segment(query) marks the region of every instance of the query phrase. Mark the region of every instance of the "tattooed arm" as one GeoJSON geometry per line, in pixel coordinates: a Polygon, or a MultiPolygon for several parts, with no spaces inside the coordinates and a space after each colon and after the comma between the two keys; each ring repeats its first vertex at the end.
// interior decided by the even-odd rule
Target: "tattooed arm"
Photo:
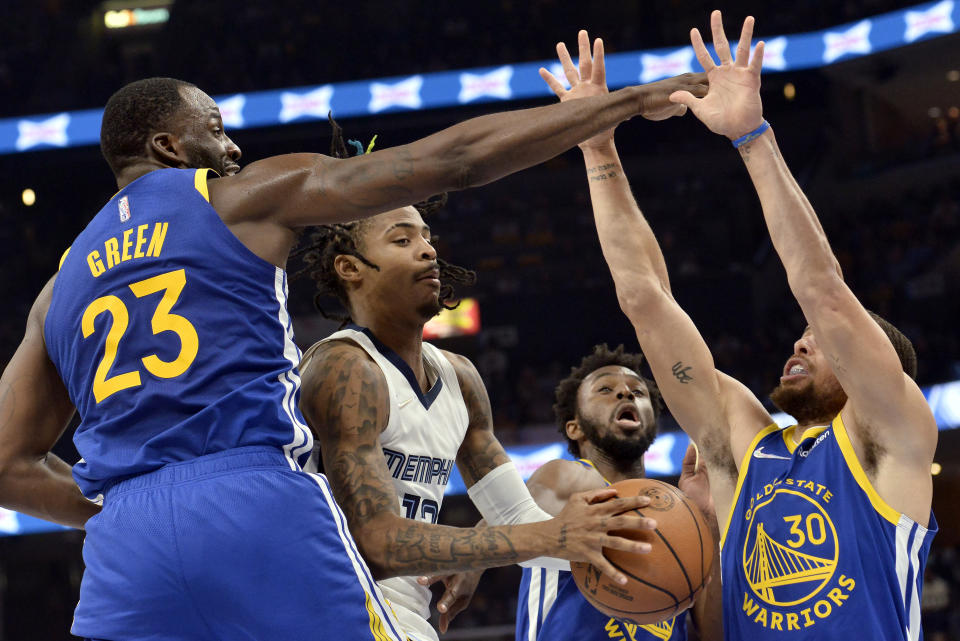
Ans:
{"type": "Polygon", "coordinates": [[[342,160],[314,154],[292,154],[272,157],[253,163],[235,175],[211,181],[211,201],[219,212],[232,220],[269,219],[282,226],[293,227],[358,219],[414,203],[438,193],[482,185],[554,157],[593,134],[635,116],[677,109],[668,99],[672,91],[684,89],[702,96],[707,88],[702,74],[688,74],[619,91],[576,104],[554,105],[481,116],[462,122],[418,141],[342,160]]]}
{"type": "MultiPolygon", "coordinates": [[[[665,401],[680,425],[701,446],[712,469],[718,505],[727,505],[734,489],[731,483],[732,450],[744,451],[754,434],[771,421],[757,399],[739,383],[715,370],[712,355],[693,322],[673,298],[665,262],[656,238],[634,199],[614,143],[614,133],[611,128],[581,143],[597,229],[603,253],[612,275],[621,307],[634,326],[641,346],[650,364],[665,401]]],[[[602,41],[595,42],[592,56],[586,33],[581,33],[578,70],[564,46],[558,45],[559,60],[570,86],[569,90],[544,69],[540,74],[563,103],[606,92],[602,41]]]]}
{"type": "Polygon", "coordinates": [[[648,551],[648,545],[608,535],[607,530],[650,527],[647,519],[620,513],[646,503],[641,497],[608,499],[613,493],[605,490],[576,496],[563,514],[549,521],[515,526],[456,528],[414,521],[401,516],[399,502],[378,440],[388,421],[389,403],[386,382],[380,369],[360,347],[345,341],[331,341],[309,351],[301,371],[303,383],[301,408],[320,444],[325,469],[336,499],[345,514],[352,534],[376,578],[453,572],[506,565],[545,555],[594,562],[613,578],[621,575],[601,554],[602,545],[637,552],[648,551]]]}
{"type": "Polygon", "coordinates": [[[797,345],[798,354],[814,359],[821,353],[847,398],[841,414],[854,450],[880,496],[896,510],[921,523],[927,523],[933,492],[930,470],[937,444],[937,423],[921,390],[906,372],[891,341],[847,285],[817,215],[783,159],[772,128],[764,123],[760,93],[763,44],[759,42],[752,61],[748,59],[754,19],[746,18],[734,58],[724,33],[720,11],[711,14],[714,45],[721,64],[715,65],[697,29],[691,32],[693,48],[710,79],[709,94],[702,100],[680,93],[674,98],[687,105],[710,130],[735,140],[742,136],[748,138],[738,149],[759,197],[770,238],[783,263],[790,287],[810,326],[797,345]],[[767,128],[749,137],[763,125],[767,128]]]}

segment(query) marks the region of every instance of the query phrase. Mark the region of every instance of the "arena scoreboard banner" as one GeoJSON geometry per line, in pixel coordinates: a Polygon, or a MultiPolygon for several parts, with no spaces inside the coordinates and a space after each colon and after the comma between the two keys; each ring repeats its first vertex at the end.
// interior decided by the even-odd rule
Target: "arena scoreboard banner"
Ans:
{"type": "MultiPolygon", "coordinates": [[[[537,73],[543,65],[562,78],[558,62],[539,61],[488,68],[443,72],[268,91],[216,96],[227,129],[277,126],[293,122],[325,119],[330,111],[338,118],[358,117],[398,111],[410,111],[495,101],[505,101],[553,96],[537,73]]],[[[765,40],[764,71],[775,72],[815,68],[957,32],[960,21],[960,0],[940,0],[815,32],[767,37],[763,32],[756,36],[765,40]]],[[[18,118],[0,119],[0,154],[98,144],[102,108],[18,118]]],[[[609,54],[606,59],[608,83],[611,89],[646,82],[701,69],[689,45],[670,48],[609,54]]]]}

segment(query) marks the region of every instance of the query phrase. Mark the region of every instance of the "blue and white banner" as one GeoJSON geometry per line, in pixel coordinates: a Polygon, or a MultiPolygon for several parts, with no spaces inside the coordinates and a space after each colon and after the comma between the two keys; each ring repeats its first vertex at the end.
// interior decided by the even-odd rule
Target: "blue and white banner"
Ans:
{"type": "MultiPolygon", "coordinates": [[[[548,68],[565,83],[562,71],[554,59],[487,68],[413,75],[216,97],[227,129],[275,126],[294,122],[325,119],[329,110],[338,118],[358,117],[395,111],[421,110],[492,101],[506,101],[543,97],[552,95],[537,73],[540,67],[548,68]]],[[[960,21],[960,1],[942,0],[814,32],[766,37],[761,33],[756,36],[765,40],[764,69],[768,72],[799,70],[822,66],[957,32],[960,21]]],[[[0,154],[98,144],[102,109],[0,119],[0,154]]],[[[614,88],[649,82],[690,71],[702,70],[690,46],[685,43],[676,47],[612,54],[606,57],[608,86],[614,88]]]]}

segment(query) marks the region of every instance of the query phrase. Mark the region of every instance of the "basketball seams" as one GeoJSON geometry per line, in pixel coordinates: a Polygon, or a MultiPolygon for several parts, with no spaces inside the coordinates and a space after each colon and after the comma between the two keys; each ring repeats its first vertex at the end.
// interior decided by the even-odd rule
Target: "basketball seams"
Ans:
{"type": "MultiPolygon", "coordinates": [[[[582,595],[592,606],[609,615],[629,623],[644,625],[652,619],[665,620],[690,607],[707,583],[705,541],[714,538],[705,536],[706,523],[702,514],[698,517],[699,510],[695,510],[684,493],[673,486],[648,479],[629,479],[620,490],[624,496],[642,492],[647,484],[661,485],[661,495],[656,500],[662,509],[676,514],[670,516],[664,515],[665,521],[652,531],[663,544],[652,558],[656,559],[657,567],[651,567],[649,558],[644,561],[616,550],[604,550],[604,558],[619,571],[631,579],[632,588],[627,587],[626,593],[618,593],[612,581],[603,575],[590,563],[572,563],[573,576],[582,595]],[[692,569],[698,561],[686,558],[698,554],[702,580],[695,585],[685,563],[689,559],[692,569]],[[688,549],[695,541],[683,514],[687,514],[693,521],[697,536],[696,542],[701,548],[696,552],[688,549]],[[592,593],[585,588],[586,570],[591,570],[599,584],[591,587],[592,593]],[[669,552],[681,574],[671,568],[669,560],[657,558],[669,552]],[[645,610],[633,609],[663,603],[662,607],[645,610]],[[677,500],[684,504],[684,511],[678,511],[675,504],[677,500]],[[666,581],[666,588],[656,584],[653,580],[666,581]],[[649,582],[636,574],[650,576],[649,582]],[[681,536],[672,543],[670,537],[681,536]],[[685,597],[680,597],[684,590],[688,590],[685,597]],[[663,487],[670,487],[669,493],[664,491],[663,487]]],[[[643,507],[626,511],[642,517],[647,516],[643,507]]],[[[649,530],[644,532],[648,541],[652,536],[649,530]]],[[[656,509],[650,506],[646,512],[656,509]]]]}
{"type": "MultiPolygon", "coordinates": [[[[693,520],[697,530],[699,545],[699,549],[701,568],[701,577],[705,580],[707,574],[704,559],[704,544],[700,522],[696,514],[687,501],[687,497],[679,490],[677,490],[678,497],[683,505],[687,510],[693,520]]],[[[702,583],[698,590],[702,588],[703,584],[702,583]]]]}
{"type": "MultiPolygon", "coordinates": [[[[658,527],[654,531],[670,552],[682,572],[688,587],[689,593],[693,594],[693,586],[685,567],[675,550],[666,537],[661,533],[658,527]]],[[[645,516],[641,511],[637,510],[638,515],[645,516]]],[[[702,547],[702,541],[701,543],[701,549],[702,547]]]]}

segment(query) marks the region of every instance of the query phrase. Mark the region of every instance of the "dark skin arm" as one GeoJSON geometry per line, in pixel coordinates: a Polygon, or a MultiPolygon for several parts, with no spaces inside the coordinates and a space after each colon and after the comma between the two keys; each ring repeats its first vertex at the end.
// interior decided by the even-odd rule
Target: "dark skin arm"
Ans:
{"type": "Polygon", "coordinates": [[[46,285],[31,309],[24,338],[0,378],[0,506],[75,528],[83,528],[85,522],[100,510],[99,506],[83,497],[71,474],[71,466],[49,452],[65,430],[75,411],[59,375],[47,354],[43,333],[43,323],[51,298],[55,276],[46,285]]]}
{"type": "MultiPolygon", "coordinates": [[[[403,518],[378,437],[388,422],[389,402],[384,374],[362,349],[348,342],[334,341],[318,346],[302,369],[303,390],[300,406],[321,447],[325,469],[337,501],[345,513],[354,538],[376,578],[447,573],[512,564],[540,556],[553,556],[602,563],[601,546],[625,548],[639,553],[646,546],[606,534],[609,529],[644,526],[647,520],[637,516],[615,515],[645,500],[615,499],[597,503],[612,496],[612,492],[601,491],[575,497],[561,516],[546,522],[512,526],[457,528],[421,522],[403,518]]],[[[620,574],[609,565],[611,576],[620,574]]]]}
{"type": "MultiPolygon", "coordinates": [[[[613,92],[608,95],[564,104],[493,114],[471,119],[415,142],[343,160],[315,154],[293,154],[277,156],[252,163],[236,175],[210,181],[211,203],[234,232],[246,242],[245,225],[266,223],[276,229],[258,231],[290,247],[294,240],[291,230],[303,226],[355,220],[418,202],[438,193],[482,185],[554,157],[596,133],[638,115],[655,114],[675,106],[667,100],[671,92],[681,90],[704,96],[706,87],[704,74],[685,74],[678,77],[613,92]]],[[[279,265],[286,259],[286,252],[255,249],[257,253],[279,265]]]]}

